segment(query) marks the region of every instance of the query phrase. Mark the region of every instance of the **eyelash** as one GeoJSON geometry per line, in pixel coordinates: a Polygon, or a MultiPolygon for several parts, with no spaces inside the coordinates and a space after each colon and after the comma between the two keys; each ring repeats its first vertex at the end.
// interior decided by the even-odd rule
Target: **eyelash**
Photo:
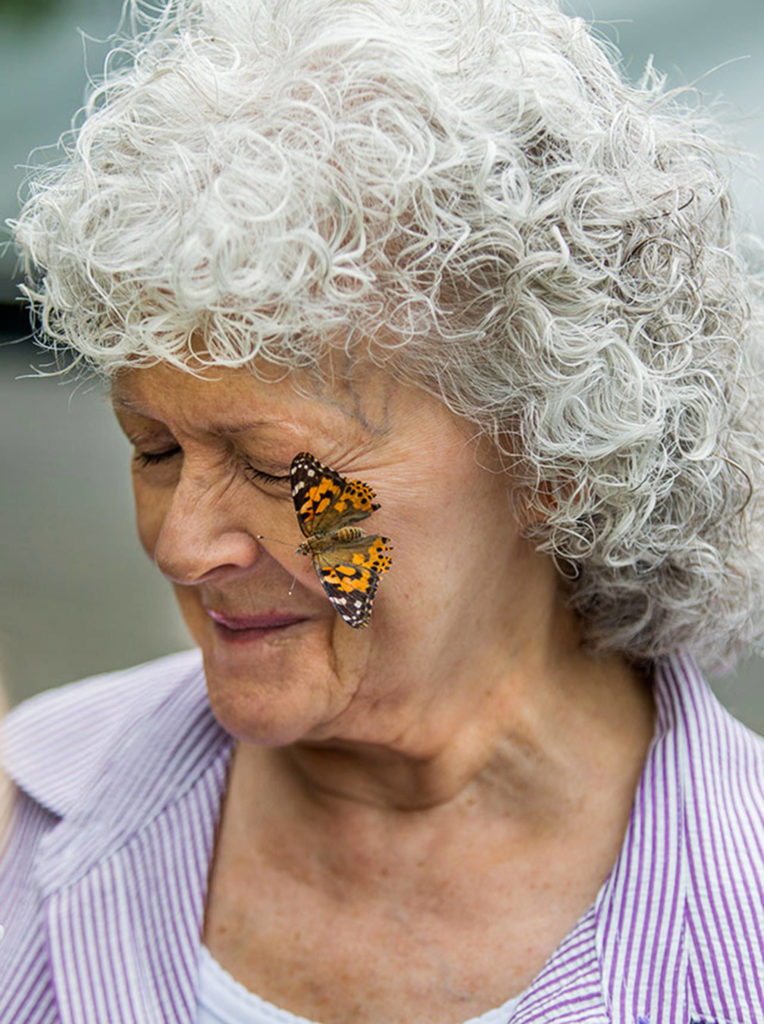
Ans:
{"type": "Polygon", "coordinates": [[[136,451],[134,456],[138,465],[142,467],[146,467],[155,465],[173,457],[180,452],[180,447],[176,446],[165,451],[155,453],[136,451]]]}
{"type": "MultiPolygon", "coordinates": [[[[181,452],[179,445],[161,452],[135,452],[135,458],[140,467],[148,467],[156,465],[172,458],[181,452]]],[[[290,479],[288,475],[280,476],[274,475],[258,469],[246,461],[243,466],[245,474],[251,479],[271,484],[280,484],[286,482],[290,479]]]]}
{"type": "Polygon", "coordinates": [[[277,485],[289,481],[290,477],[286,475],[280,476],[269,474],[253,466],[249,463],[244,463],[244,470],[246,476],[253,480],[258,480],[265,483],[277,485]]]}

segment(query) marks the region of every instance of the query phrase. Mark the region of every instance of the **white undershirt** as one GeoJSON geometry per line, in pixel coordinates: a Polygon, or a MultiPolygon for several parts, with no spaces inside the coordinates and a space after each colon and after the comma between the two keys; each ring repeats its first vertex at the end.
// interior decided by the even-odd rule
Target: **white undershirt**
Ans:
{"type": "MultiPolygon", "coordinates": [[[[314,1024],[316,1023],[295,1015],[260,998],[231,977],[213,957],[206,947],[202,945],[200,965],[200,981],[196,1024],[314,1024]]],[[[507,1024],[511,1014],[519,1001],[518,996],[476,1018],[472,1018],[464,1024],[507,1024]]]]}

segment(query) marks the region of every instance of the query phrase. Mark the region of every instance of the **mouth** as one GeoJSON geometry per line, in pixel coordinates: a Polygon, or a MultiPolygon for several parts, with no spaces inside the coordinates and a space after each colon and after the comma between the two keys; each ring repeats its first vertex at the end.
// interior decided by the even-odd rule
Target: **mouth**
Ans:
{"type": "Polygon", "coordinates": [[[227,643],[240,644],[250,643],[266,637],[285,632],[295,625],[307,621],[307,617],[288,613],[271,613],[259,615],[230,615],[208,609],[207,613],[215,624],[215,633],[227,643]]]}

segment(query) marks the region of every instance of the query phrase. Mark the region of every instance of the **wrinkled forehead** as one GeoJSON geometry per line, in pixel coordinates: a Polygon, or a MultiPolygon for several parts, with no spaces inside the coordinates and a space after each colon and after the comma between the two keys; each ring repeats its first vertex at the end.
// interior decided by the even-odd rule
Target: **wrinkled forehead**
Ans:
{"type": "Polygon", "coordinates": [[[401,383],[388,369],[374,365],[368,358],[350,356],[339,346],[323,357],[315,367],[289,370],[282,366],[262,359],[252,359],[242,366],[232,367],[212,361],[198,342],[195,355],[189,356],[184,365],[160,361],[151,366],[130,366],[121,368],[112,376],[110,397],[115,411],[150,416],[152,411],[179,404],[190,419],[207,420],[212,432],[234,434],[246,431],[261,422],[313,416],[317,424],[341,426],[373,436],[384,436],[393,429],[393,422],[402,410],[433,399],[416,389],[401,383]]]}

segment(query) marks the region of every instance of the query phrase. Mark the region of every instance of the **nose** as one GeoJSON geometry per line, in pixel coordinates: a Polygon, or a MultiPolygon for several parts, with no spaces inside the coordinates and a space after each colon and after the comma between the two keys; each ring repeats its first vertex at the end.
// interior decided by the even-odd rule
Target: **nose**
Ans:
{"type": "Polygon", "coordinates": [[[231,488],[223,484],[217,486],[184,474],[179,481],[167,506],[149,552],[163,575],[176,584],[188,585],[251,569],[262,552],[254,527],[248,520],[252,514],[251,502],[232,500],[231,488]]]}

